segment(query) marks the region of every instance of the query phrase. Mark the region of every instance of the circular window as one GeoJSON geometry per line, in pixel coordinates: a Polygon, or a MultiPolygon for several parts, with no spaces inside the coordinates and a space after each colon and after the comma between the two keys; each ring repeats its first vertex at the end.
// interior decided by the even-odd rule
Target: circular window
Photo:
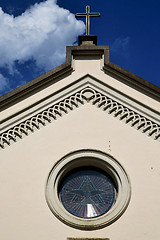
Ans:
{"type": "Polygon", "coordinates": [[[86,230],[89,230],[101,228],[110,224],[122,215],[128,205],[130,197],[130,184],[126,173],[120,164],[113,158],[102,152],[87,150],[82,150],[70,154],[58,161],[52,169],[47,180],[46,191],[46,196],[47,202],[52,212],[63,222],[73,227],[86,230]]]}
{"type": "Polygon", "coordinates": [[[68,173],[65,177],[60,184],[59,192],[60,200],[67,211],[74,215],[78,217],[85,218],[91,218],[100,216],[108,212],[114,203],[116,198],[116,190],[115,185],[113,181],[108,174],[100,169],[95,168],[91,167],[80,167],[82,168],[77,168],[68,173]]]}

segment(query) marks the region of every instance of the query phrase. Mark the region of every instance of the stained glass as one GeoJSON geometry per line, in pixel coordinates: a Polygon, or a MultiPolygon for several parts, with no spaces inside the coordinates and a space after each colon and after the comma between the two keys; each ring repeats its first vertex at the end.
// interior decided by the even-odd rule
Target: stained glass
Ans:
{"type": "Polygon", "coordinates": [[[115,202],[116,194],[115,186],[113,180],[106,173],[99,169],[90,167],[85,167],[83,168],[77,168],[76,170],[72,171],[66,176],[65,176],[60,185],[59,194],[60,200],[67,211],[74,215],[78,217],[85,218],[92,218],[100,216],[104,214],[109,211],[109,210],[115,202]]]}

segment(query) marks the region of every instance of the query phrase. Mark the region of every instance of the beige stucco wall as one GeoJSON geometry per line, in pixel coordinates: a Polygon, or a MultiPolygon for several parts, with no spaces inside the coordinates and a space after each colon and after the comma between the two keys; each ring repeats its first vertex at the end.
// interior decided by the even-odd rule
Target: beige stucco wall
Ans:
{"type": "Polygon", "coordinates": [[[69,237],[100,238],[109,238],[112,240],[148,240],[152,239],[156,240],[160,239],[159,223],[160,215],[160,196],[159,191],[160,171],[159,162],[160,150],[159,143],[119,120],[90,104],[86,104],[74,110],[30,135],[6,148],[0,152],[0,197],[1,201],[0,210],[0,231],[1,239],[6,240],[14,239],[19,240],[48,240],[52,239],[57,240],[65,240],[69,237]],[[45,186],[48,175],[55,162],[68,153],[80,149],[96,149],[110,154],[120,162],[128,174],[131,182],[132,191],[130,204],[124,214],[115,222],[109,226],[100,230],[92,231],[87,231],[77,230],[67,226],[56,218],[50,210],[46,202],[45,195],[45,186]]]}

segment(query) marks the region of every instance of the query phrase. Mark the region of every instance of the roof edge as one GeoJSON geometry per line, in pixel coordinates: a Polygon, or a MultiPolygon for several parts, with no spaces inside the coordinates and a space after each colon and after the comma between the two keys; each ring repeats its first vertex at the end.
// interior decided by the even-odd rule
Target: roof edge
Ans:
{"type": "Polygon", "coordinates": [[[121,78],[124,83],[136,88],[144,92],[144,89],[150,97],[151,96],[159,100],[160,100],[160,87],[157,86],[147,81],[128,71],[113,63],[109,61],[109,46],[107,45],[87,45],[83,44],[79,46],[67,46],[66,49],[66,62],[63,64],[32,80],[0,97],[0,105],[1,107],[6,105],[12,101],[17,99],[35,90],[58,77],[65,73],[73,71],[72,64],[72,57],[73,55],[98,54],[103,54],[104,56],[104,65],[103,70],[108,72],[108,73],[112,74],[121,78]]]}
{"type": "Polygon", "coordinates": [[[104,71],[110,72],[110,73],[118,76],[125,80],[125,83],[129,85],[137,88],[143,91],[145,90],[147,93],[158,100],[160,100],[160,87],[157,86],[152,83],[149,82],[127,70],[111,62],[109,62],[104,64],[104,71]]]}
{"type": "Polygon", "coordinates": [[[63,74],[73,70],[73,69],[71,66],[71,62],[67,61],[65,63],[49,71],[34,79],[26,83],[11,91],[5,94],[0,97],[0,106],[3,106],[9,103],[13,100],[15,100],[20,97],[23,96],[37,88],[44,85],[45,84],[54,79],[57,77],[61,76],[63,74]]]}

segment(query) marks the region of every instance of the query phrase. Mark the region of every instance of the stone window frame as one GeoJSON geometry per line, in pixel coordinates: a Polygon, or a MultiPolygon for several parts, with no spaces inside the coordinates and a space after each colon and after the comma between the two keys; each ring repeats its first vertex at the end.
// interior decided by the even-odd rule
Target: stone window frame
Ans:
{"type": "Polygon", "coordinates": [[[71,227],[83,230],[93,230],[102,228],[108,226],[114,222],[123,214],[127,207],[129,203],[131,195],[131,187],[129,178],[126,172],[120,163],[114,158],[110,155],[100,151],[94,150],[79,150],[66,155],[55,164],[51,170],[47,179],[45,192],[46,196],[46,200],[49,207],[53,214],[60,220],[71,227]],[[108,212],[102,215],[95,218],[85,219],[77,217],[68,212],[64,207],[60,201],[59,196],[59,184],[66,174],[75,168],[84,166],[91,166],[96,167],[101,169],[111,176],[117,188],[117,193],[116,200],[114,204],[108,212]]]}

